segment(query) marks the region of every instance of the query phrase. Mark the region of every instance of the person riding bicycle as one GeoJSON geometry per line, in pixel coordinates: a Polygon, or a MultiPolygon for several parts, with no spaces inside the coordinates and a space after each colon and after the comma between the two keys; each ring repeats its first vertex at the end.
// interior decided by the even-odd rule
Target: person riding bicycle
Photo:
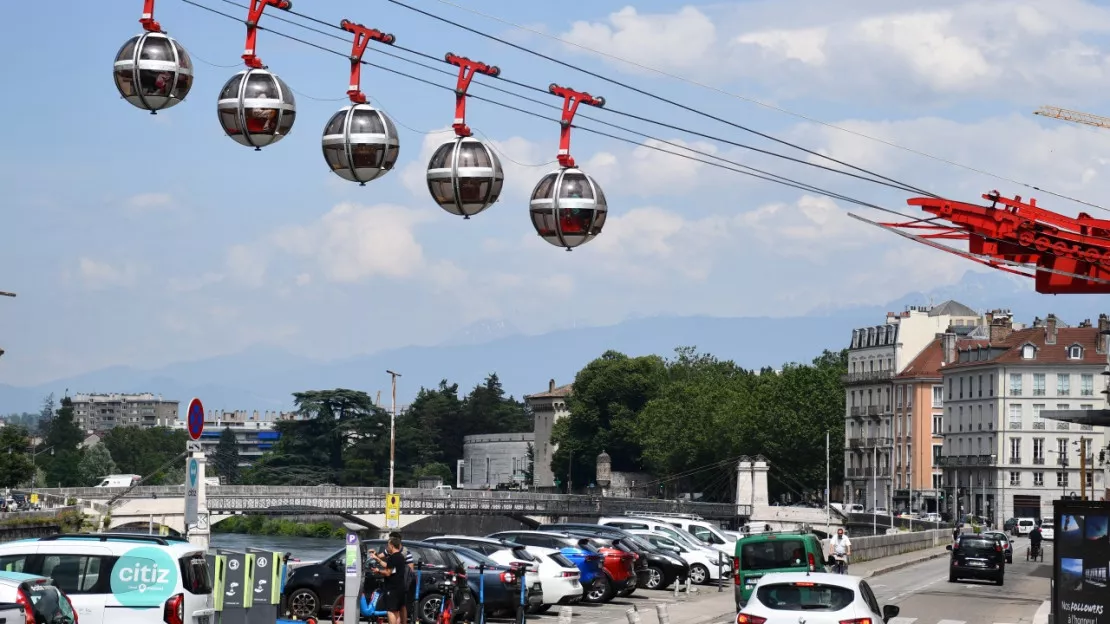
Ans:
{"type": "Polygon", "coordinates": [[[1040,551],[1043,538],[1040,522],[1037,522],[1036,526],[1031,530],[1029,536],[1032,554],[1037,555],[1040,551]]]}
{"type": "Polygon", "coordinates": [[[851,555],[851,540],[846,536],[843,528],[838,528],[837,534],[830,542],[830,550],[836,565],[840,574],[847,574],[848,560],[851,555]]]}

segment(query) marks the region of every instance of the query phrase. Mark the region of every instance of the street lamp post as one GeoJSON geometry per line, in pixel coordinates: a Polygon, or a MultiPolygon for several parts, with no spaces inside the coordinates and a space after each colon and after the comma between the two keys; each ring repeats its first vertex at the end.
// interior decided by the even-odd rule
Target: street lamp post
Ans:
{"type": "Polygon", "coordinates": [[[396,409],[396,390],[397,378],[401,376],[400,374],[390,370],[385,371],[392,376],[392,406],[390,426],[390,458],[389,481],[389,494],[394,493],[395,454],[395,431],[396,409]]]}

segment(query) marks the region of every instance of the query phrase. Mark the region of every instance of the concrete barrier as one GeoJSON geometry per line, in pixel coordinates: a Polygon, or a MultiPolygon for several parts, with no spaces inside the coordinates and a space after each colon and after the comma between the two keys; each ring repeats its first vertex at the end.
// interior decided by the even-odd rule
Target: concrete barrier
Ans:
{"type": "MultiPolygon", "coordinates": [[[[850,537],[852,544],[852,562],[862,562],[940,546],[945,544],[952,539],[951,531],[946,529],[909,532],[900,532],[887,535],[855,537],[850,537]]],[[[822,540],[826,557],[829,553],[829,539],[822,540]]]]}

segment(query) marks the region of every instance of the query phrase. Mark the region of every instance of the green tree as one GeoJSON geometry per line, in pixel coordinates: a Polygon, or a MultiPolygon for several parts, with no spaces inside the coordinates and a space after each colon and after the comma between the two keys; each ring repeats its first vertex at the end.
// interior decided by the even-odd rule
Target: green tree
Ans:
{"type": "Polygon", "coordinates": [[[64,396],[53,418],[45,430],[43,441],[37,451],[41,456],[35,461],[41,461],[46,476],[47,484],[53,487],[73,487],[79,485],[81,478],[79,469],[82,453],[80,446],[86,435],[76,424],[72,399],[64,396]],[[47,450],[50,454],[46,455],[47,450]]]}
{"type": "Polygon", "coordinates": [[[218,476],[222,477],[226,484],[232,485],[239,483],[239,445],[235,433],[227,426],[221,433],[213,458],[214,467],[218,476]]]}
{"type": "Polygon", "coordinates": [[[26,428],[16,425],[8,425],[0,429],[0,487],[9,488],[15,487],[30,480],[34,471],[29,453],[30,447],[30,437],[26,428]]]}
{"type": "Polygon", "coordinates": [[[599,358],[592,361],[576,375],[572,394],[568,401],[570,416],[559,420],[553,427],[552,442],[560,446],[553,456],[551,467],[555,476],[565,482],[586,484],[595,480],[596,458],[603,449],[610,454],[614,471],[636,471],[642,469],[642,448],[637,421],[639,413],[650,400],[659,394],[667,381],[666,361],[657,356],[630,357],[615,351],[607,351],[599,358]],[[573,479],[567,479],[573,461],[573,479]]]}
{"type": "Polygon", "coordinates": [[[184,457],[188,436],[187,431],[162,427],[147,429],[129,426],[114,428],[105,433],[100,443],[106,447],[115,460],[120,473],[141,475],[144,485],[180,485],[184,483],[183,473],[186,461],[184,457]]]}
{"type": "Polygon", "coordinates": [[[79,476],[82,486],[88,487],[94,486],[106,475],[116,474],[117,468],[109,450],[104,444],[100,443],[93,446],[86,450],[79,464],[79,476]]]}
{"type": "Polygon", "coordinates": [[[534,472],[535,452],[534,443],[528,443],[526,453],[526,466],[524,470],[525,485],[532,486],[534,482],[534,472]]]}

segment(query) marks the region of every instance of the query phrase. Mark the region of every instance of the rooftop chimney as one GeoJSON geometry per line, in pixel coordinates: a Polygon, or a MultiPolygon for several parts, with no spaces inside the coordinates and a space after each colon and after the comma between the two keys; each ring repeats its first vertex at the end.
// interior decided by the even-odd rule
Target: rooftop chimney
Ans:
{"type": "Polygon", "coordinates": [[[1012,323],[1012,317],[1002,311],[996,310],[992,316],[993,319],[989,329],[989,343],[994,344],[1002,342],[1010,336],[1013,330],[1012,323]]]}
{"type": "Polygon", "coordinates": [[[944,333],[942,337],[943,363],[945,365],[953,363],[957,361],[957,334],[949,331],[944,333]]]}
{"type": "Polygon", "coordinates": [[[1099,315],[1098,323],[1098,327],[1100,334],[1100,338],[1097,343],[1096,352],[1103,354],[1107,353],[1107,345],[1110,340],[1110,318],[1104,313],[1099,315]]]}
{"type": "Polygon", "coordinates": [[[1090,319],[1084,319],[1079,325],[1080,328],[1090,328],[1092,327],[1092,323],[1090,319]]]}
{"type": "Polygon", "coordinates": [[[554,378],[549,381],[549,392],[553,392],[556,387],[554,378]]]}
{"type": "Polygon", "coordinates": [[[1057,341],[1057,319],[1055,315],[1050,313],[1046,319],[1046,334],[1045,345],[1055,345],[1057,341]]]}

